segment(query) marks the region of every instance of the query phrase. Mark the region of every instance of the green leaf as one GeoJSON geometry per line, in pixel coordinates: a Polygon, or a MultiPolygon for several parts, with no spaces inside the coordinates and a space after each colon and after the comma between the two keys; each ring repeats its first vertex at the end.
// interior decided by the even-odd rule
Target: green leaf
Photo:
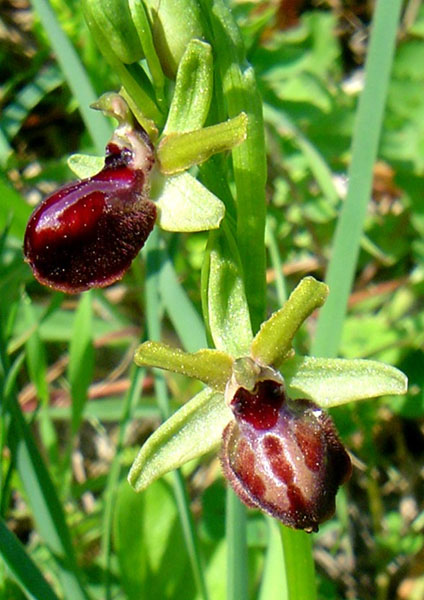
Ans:
{"type": "Polygon", "coordinates": [[[176,131],[180,133],[200,129],[204,125],[209,109],[212,95],[213,77],[213,65],[212,50],[210,45],[194,38],[189,43],[178,67],[175,89],[164,131],[164,136],[176,131]]]}
{"type": "Polygon", "coordinates": [[[308,357],[294,357],[284,362],[281,371],[292,394],[297,398],[306,397],[314,401],[322,408],[329,408],[350,402],[385,395],[394,395],[407,393],[407,378],[402,372],[395,368],[380,362],[361,359],[346,360],[342,359],[331,359],[308,357]]]}
{"type": "Polygon", "coordinates": [[[157,157],[161,172],[165,174],[173,174],[184,171],[194,165],[201,164],[213,155],[225,151],[230,150],[241,144],[246,139],[247,131],[247,115],[242,112],[236,117],[209,127],[183,133],[171,133],[163,137],[157,149],[157,157]]]}
{"type": "Polygon", "coordinates": [[[215,448],[220,442],[223,430],[232,417],[232,413],[225,403],[223,394],[215,392],[208,387],[189,401],[158,428],[150,437],[141,449],[131,468],[128,478],[131,485],[138,491],[145,489],[151,483],[166,473],[181,466],[186,462],[202,455],[215,448]]]}
{"type": "Polygon", "coordinates": [[[119,487],[114,526],[114,542],[119,564],[122,583],[127,600],[138,600],[142,598],[177,598],[194,597],[194,583],[190,573],[188,554],[181,550],[184,546],[184,539],[174,496],[170,487],[164,480],[156,482],[142,494],[137,494],[124,480],[119,487]],[[172,538],[172,545],[168,542],[172,538]]]}
{"type": "Polygon", "coordinates": [[[33,436],[23,416],[21,409],[14,396],[11,396],[9,404],[9,408],[12,419],[12,423],[9,435],[9,445],[30,506],[35,519],[38,531],[56,560],[59,576],[63,586],[64,596],[77,600],[87,600],[89,597],[82,585],[69,530],[66,524],[64,513],[48,471],[35,443],[33,436]]]}
{"type": "Polygon", "coordinates": [[[208,295],[207,312],[211,334],[216,347],[223,350],[233,356],[239,356],[248,355],[252,337],[250,318],[241,271],[242,270],[240,262],[236,260],[238,253],[236,245],[227,228],[211,233],[208,247],[209,253],[209,259],[206,264],[207,274],[208,295]]]}
{"type": "Polygon", "coordinates": [[[58,598],[26,551],[18,539],[9,530],[1,517],[0,520],[0,553],[7,566],[27,595],[34,600],[58,600],[58,598]]]}
{"type": "Polygon", "coordinates": [[[103,168],[105,163],[105,159],[104,157],[81,154],[76,153],[70,156],[67,161],[69,168],[76,174],[79,179],[85,179],[93,176],[100,172],[103,168]]]}
{"type": "Polygon", "coordinates": [[[146,366],[157,367],[198,379],[207,385],[219,391],[223,392],[226,384],[231,376],[233,361],[229,355],[218,350],[210,349],[203,349],[193,353],[187,353],[180,349],[171,347],[164,343],[148,341],[139,346],[135,354],[135,363],[139,366],[146,366]]]}
{"type": "Polygon", "coordinates": [[[156,180],[154,185],[153,194],[157,195],[156,203],[159,209],[158,224],[163,230],[170,231],[188,232],[217,229],[225,213],[225,206],[219,199],[188,173],[182,173],[175,176],[156,180]],[[159,181],[162,186],[159,192],[159,181]]]}
{"type": "Polygon", "coordinates": [[[327,268],[326,279],[330,289],[328,301],[319,316],[312,353],[321,356],[331,357],[336,355],[339,346],[348,299],[355,273],[368,204],[372,194],[373,171],[378,152],[387,93],[403,1],[395,0],[389,3],[381,0],[376,3],[365,68],[365,82],[356,113],[354,132],[352,142],[352,157],[350,161],[348,176],[349,184],[347,196],[342,206],[333,241],[331,259],[327,268]]]}
{"type": "Polygon", "coordinates": [[[156,252],[164,256],[160,264],[159,283],[159,287],[164,306],[169,318],[173,325],[181,341],[184,348],[188,351],[193,352],[207,346],[206,336],[202,320],[183,286],[181,285],[174,267],[167,253],[162,248],[156,252]]]}
{"type": "Polygon", "coordinates": [[[265,559],[264,570],[260,590],[260,594],[258,600],[285,600],[287,596],[286,571],[282,567],[284,559],[279,523],[273,518],[266,516],[269,531],[268,536],[268,546],[265,559]]]}
{"type": "Polygon", "coordinates": [[[36,11],[49,38],[53,51],[73,95],[77,101],[81,115],[93,141],[97,152],[103,152],[105,144],[110,135],[111,129],[109,124],[100,113],[95,114],[89,109],[89,105],[96,100],[96,93],[75,49],[57,21],[56,15],[48,0],[33,0],[33,6],[36,11]]]}
{"type": "Polygon", "coordinates": [[[0,195],[1,199],[0,214],[0,229],[3,230],[7,225],[10,233],[22,240],[24,234],[25,228],[31,212],[31,207],[26,203],[24,199],[8,182],[4,176],[0,175],[0,195]]]}
{"type": "Polygon", "coordinates": [[[87,397],[87,391],[93,377],[94,355],[92,340],[92,309],[91,294],[88,292],[81,296],[75,316],[69,354],[69,366],[68,371],[71,388],[72,402],[72,427],[74,432],[78,429],[87,397]]]}
{"type": "Polygon", "coordinates": [[[253,340],[251,349],[253,357],[263,364],[278,366],[290,352],[293,339],[297,331],[304,321],[313,311],[324,303],[328,293],[328,287],[312,277],[306,277],[298,285],[282,308],[276,312],[266,321],[261,325],[260,330],[253,340]]]}
{"type": "Polygon", "coordinates": [[[63,77],[56,65],[52,64],[36,72],[33,79],[18,92],[14,96],[13,101],[7,106],[2,111],[0,119],[0,127],[9,141],[12,141],[31,112],[38,103],[50,92],[63,83],[63,77]]]}

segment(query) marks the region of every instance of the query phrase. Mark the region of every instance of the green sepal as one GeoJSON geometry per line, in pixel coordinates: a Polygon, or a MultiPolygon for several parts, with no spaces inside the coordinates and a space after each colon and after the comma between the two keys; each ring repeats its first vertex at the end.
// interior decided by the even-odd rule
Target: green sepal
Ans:
{"type": "Polygon", "coordinates": [[[277,311],[266,321],[262,324],[252,343],[251,350],[252,356],[260,363],[278,367],[285,358],[289,356],[293,339],[299,328],[307,317],[311,315],[313,311],[323,305],[328,295],[328,287],[323,283],[316,280],[312,277],[306,277],[297,286],[281,309],[277,311]]]}
{"type": "Polygon", "coordinates": [[[216,125],[183,133],[172,133],[163,137],[157,149],[157,158],[161,172],[168,175],[178,173],[187,169],[194,165],[203,163],[214,154],[232,149],[240,144],[245,140],[247,132],[247,115],[241,112],[238,116],[216,125]]]}
{"type": "Polygon", "coordinates": [[[86,179],[92,177],[98,173],[103,169],[105,162],[105,158],[103,157],[80,154],[77,153],[70,156],[67,160],[68,167],[76,174],[79,179],[86,179]]]}
{"type": "Polygon", "coordinates": [[[169,231],[188,232],[209,230],[218,228],[225,214],[225,206],[218,198],[197,180],[188,173],[182,173],[171,177],[157,177],[152,183],[152,191],[151,195],[158,208],[157,224],[163,229],[169,231]]]}
{"type": "Polygon", "coordinates": [[[235,357],[248,355],[252,338],[252,334],[249,311],[245,294],[241,265],[236,244],[225,222],[219,231],[210,234],[204,266],[203,283],[208,290],[206,311],[210,333],[216,347],[235,357]]]}
{"type": "Polygon", "coordinates": [[[215,390],[224,392],[227,381],[231,377],[233,361],[231,357],[227,354],[218,350],[212,349],[203,349],[193,353],[187,353],[180,349],[171,347],[164,343],[148,341],[140,345],[136,351],[134,357],[135,363],[139,366],[146,366],[157,367],[198,379],[215,390]]]}
{"type": "Polygon", "coordinates": [[[164,103],[164,99],[163,92],[165,83],[165,79],[158,56],[155,49],[151,30],[146,9],[142,1],[138,0],[129,0],[128,2],[131,15],[134,25],[140,40],[141,44],[156,92],[157,99],[160,106],[164,103]]]}
{"type": "Polygon", "coordinates": [[[138,62],[143,56],[143,50],[137,32],[133,23],[127,0],[83,0],[83,5],[84,15],[91,32],[100,30],[115,54],[121,62],[127,64],[138,62]]]}
{"type": "Polygon", "coordinates": [[[375,361],[360,359],[333,359],[309,357],[293,357],[284,362],[280,370],[289,389],[289,395],[298,398],[309,398],[325,409],[355,401],[385,395],[397,395],[407,393],[407,377],[400,371],[394,367],[375,361]]]}
{"type": "Polygon", "coordinates": [[[213,90],[213,65],[212,50],[210,45],[199,40],[191,40],[181,60],[178,69],[175,88],[166,124],[164,130],[164,136],[176,132],[181,133],[200,129],[204,124],[208,114],[213,90]]]}
{"type": "Polygon", "coordinates": [[[197,458],[219,446],[223,430],[232,418],[232,413],[225,403],[223,394],[214,391],[209,388],[205,388],[175,413],[156,430],[148,439],[141,449],[132,466],[128,476],[129,483],[138,491],[145,489],[151,483],[166,473],[181,466],[187,461],[197,458]]]}

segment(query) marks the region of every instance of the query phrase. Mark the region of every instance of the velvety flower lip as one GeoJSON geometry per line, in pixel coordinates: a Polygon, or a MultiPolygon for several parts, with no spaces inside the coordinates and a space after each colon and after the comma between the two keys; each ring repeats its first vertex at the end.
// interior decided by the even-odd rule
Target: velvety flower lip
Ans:
{"type": "Polygon", "coordinates": [[[318,525],[332,516],[335,509],[335,497],[339,486],[351,477],[351,461],[338,437],[332,419],[310,400],[302,399],[294,401],[287,396],[283,380],[279,373],[268,367],[262,368],[249,358],[242,358],[236,361],[233,376],[228,385],[225,393],[227,402],[235,417],[224,430],[220,456],[225,477],[243,502],[249,506],[259,508],[291,527],[311,532],[318,530],[318,525]],[[244,376],[251,365],[251,373],[247,380],[248,388],[236,383],[240,378],[236,363],[243,364],[241,372],[244,376]],[[252,382],[252,375],[256,374],[257,380],[252,382]]]}
{"type": "Polygon", "coordinates": [[[44,200],[34,211],[27,226],[24,241],[24,255],[38,281],[56,290],[71,293],[78,293],[94,287],[105,287],[120,279],[143,246],[154,225],[156,218],[156,207],[148,198],[148,176],[153,164],[153,149],[144,131],[126,128],[122,133],[119,128],[106,148],[105,165],[101,171],[94,176],[65,185],[44,200]]]}

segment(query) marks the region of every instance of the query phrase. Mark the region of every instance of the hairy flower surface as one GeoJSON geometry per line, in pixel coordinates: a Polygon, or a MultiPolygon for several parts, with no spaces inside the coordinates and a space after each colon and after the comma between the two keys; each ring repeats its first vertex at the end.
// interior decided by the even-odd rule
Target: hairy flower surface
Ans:
{"type": "Polygon", "coordinates": [[[299,399],[293,402],[286,394],[282,378],[275,372],[273,379],[258,380],[251,391],[240,386],[228,401],[235,418],[224,429],[221,451],[221,460],[225,476],[242,501],[249,506],[259,508],[279,519],[286,525],[308,531],[317,531],[319,524],[332,516],[335,509],[335,497],[339,486],[350,478],[351,470],[350,459],[338,437],[332,420],[326,413],[310,400],[299,399]]]}
{"type": "Polygon", "coordinates": [[[148,186],[147,177],[153,163],[153,151],[146,135],[141,131],[132,131],[131,144],[125,145],[125,139],[118,138],[107,145],[104,168],[97,175],[65,185],[43,201],[34,211],[27,226],[24,242],[25,259],[31,267],[35,276],[41,283],[54,289],[70,293],[76,293],[95,287],[107,286],[121,278],[144,244],[155,223],[156,207],[147,197],[148,186]]]}

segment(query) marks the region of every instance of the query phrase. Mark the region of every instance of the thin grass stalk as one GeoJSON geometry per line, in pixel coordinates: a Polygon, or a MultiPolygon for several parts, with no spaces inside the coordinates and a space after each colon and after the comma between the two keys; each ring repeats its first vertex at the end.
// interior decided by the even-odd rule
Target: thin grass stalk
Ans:
{"type": "Polygon", "coordinates": [[[357,110],[352,143],[352,159],[348,173],[349,177],[348,193],[339,217],[332,247],[332,255],[328,267],[326,281],[330,289],[328,300],[320,312],[315,339],[312,348],[312,355],[331,357],[336,356],[340,343],[349,294],[352,287],[368,203],[371,195],[373,172],[373,168],[377,155],[391,70],[395,49],[397,30],[401,12],[402,0],[378,0],[375,10],[369,47],[365,69],[365,82],[357,110]]]}
{"type": "Polygon", "coordinates": [[[111,133],[111,128],[104,116],[98,111],[90,110],[90,105],[97,100],[97,96],[84,68],[74,48],[66,35],[63,31],[48,0],[33,0],[33,5],[45,29],[60,66],[73,95],[77,100],[82,119],[91,137],[97,152],[103,154],[105,145],[111,133]]]}
{"type": "Polygon", "coordinates": [[[266,519],[268,526],[268,537],[267,552],[265,557],[265,561],[258,600],[286,600],[287,596],[287,588],[286,573],[282,566],[284,562],[283,550],[279,524],[274,518],[267,516],[266,519]]]}
{"type": "Polygon", "coordinates": [[[3,559],[26,595],[33,600],[59,600],[57,596],[28,554],[20,541],[8,528],[4,521],[0,516],[0,549],[3,559]]]}
{"type": "Polygon", "coordinates": [[[122,455],[126,433],[129,425],[132,420],[138,400],[140,396],[145,373],[144,369],[133,366],[130,381],[131,381],[130,388],[125,398],[121,417],[115,454],[109,471],[106,488],[104,494],[104,508],[102,518],[102,527],[100,560],[104,570],[104,578],[105,600],[111,600],[112,596],[111,582],[111,578],[110,574],[112,553],[111,548],[112,534],[114,511],[117,497],[118,487],[121,476],[121,465],[122,455]]]}
{"type": "Polygon", "coordinates": [[[281,307],[288,298],[285,279],[282,267],[282,262],[280,257],[279,250],[273,226],[268,220],[266,234],[270,261],[275,277],[275,289],[279,307],[281,307]]]}
{"type": "MultiPolygon", "coordinates": [[[[161,316],[162,304],[160,296],[160,262],[158,233],[154,229],[146,245],[145,254],[147,254],[147,274],[145,300],[146,304],[146,320],[149,340],[156,341],[160,340],[161,332],[161,316]]],[[[209,600],[202,562],[200,556],[199,545],[190,509],[184,481],[179,470],[174,473],[174,493],[194,578],[199,595],[202,600],[209,600]]],[[[165,380],[159,371],[155,374],[155,390],[158,404],[163,420],[171,414],[165,380]]]]}

